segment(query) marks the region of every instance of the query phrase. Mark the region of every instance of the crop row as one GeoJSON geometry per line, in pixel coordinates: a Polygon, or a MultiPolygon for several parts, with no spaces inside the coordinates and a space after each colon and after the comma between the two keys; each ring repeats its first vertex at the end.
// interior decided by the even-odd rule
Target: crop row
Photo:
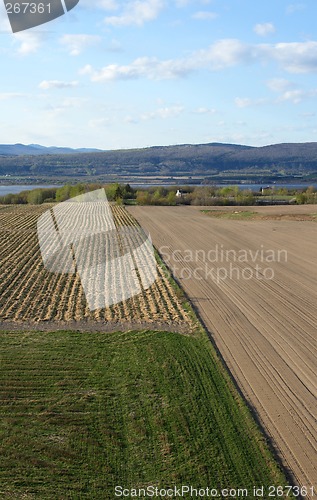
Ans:
{"type": "MultiPolygon", "coordinates": [[[[126,300],[104,307],[91,308],[87,302],[81,279],[75,267],[72,272],[53,272],[44,267],[37,231],[38,217],[51,208],[51,205],[33,206],[5,206],[0,212],[0,321],[30,322],[49,321],[83,321],[123,323],[138,323],[184,325],[192,323],[168,278],[159,264],[157,266],[157,279],[149,288],[143,287],[140,274],[136,272],[135,281],[140,291],[126,300]]],[[[115,278],[110,272],[103,276],[100,269],[108,269],[106,260],[111,254],[108,239],[98,234],[93,239],[84,241],[80,248],[81,256],[84,255],[91,260],[90,265],[100,271],[100,276],[96,273],[95,279],[96,285],[117,294],[114,299],[120,298],[120,291],[130,283],[123,272],[115,278]],[[97,265],[101,262],[105,263],[103,267],[97,265]],[[93,252],[89,245],[94,246],[93,252]]],[[[125,231],[122,245],[140,245],[142,239],[137,232],[133,243],[130,232],[131,227],[138,227],[138,223],[123,207],[113,206],[112,213],[116,228],[125,231]]],[[[57,256],[59,270],[66,270],[69,266],[69,250],[57,256]]],[[[141,271],[143,283],[150,279],[146,264],[141,271]]],[[[92,227],[99,222],[91,218],[90,223],[92,227]]],[[[146,248],[142,259],[148,258],[146,248]]],[[[125,250],[119,248],[118,252],[125,250]]]]}

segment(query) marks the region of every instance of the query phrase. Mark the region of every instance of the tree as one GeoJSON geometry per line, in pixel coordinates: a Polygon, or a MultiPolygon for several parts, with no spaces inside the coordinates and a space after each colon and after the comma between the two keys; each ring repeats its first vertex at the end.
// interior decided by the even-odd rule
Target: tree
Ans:
{"type": "Polygon", "coordinates": [[[123,187],[118,184],[120,183],[115,183],[113,184],[112,184],[105,186],[105,190],[107,198],[110,201],[116,201],[117,198],[123,198],[124,191],[123,187]]]}
{"type": "Polygon", "coordinates": [[[151,204],[151,196],[149,192],[144,190],[138,190],[136,194],[136,201],[138,205],[147,205],[151,204]]]}
{"type": "Polygon", "coordinates": [[[307,197],[306,193],[302,192],[296,195],[296,203],[299,204],[303,204],[307,203],[307,197]]]}
{"type": "Polygon", "coordinates": [[[62,202],[68,200],[70,197],[71,187],[72,186],[68,184],[56,190],[56,201],[58,202],[62,202]]]}
{"type": "Polygon", "coordinates": [[[316,201],[317,195],[316,190],[314,186],[309,186],[306,191],[306,195],[307,199],[306,203],[316,203],[317,199],[316,201]]]}
{"type": "Polygon", "coordinates": [[[34,204],[39,205],[37,204],[42,204],[44,200],[43,193],[44,192],[40,189],[35,189],[30,191],[29,191],[27,195],[27,203],[30,204],[34,204]]]}
{"type": "MultiPolygon", "coordinates": [[[[237,189],[236,191],[237,186],[226,186],[220,189],[219,188],[218,194],[221,196],[226,198],[230,196],[237,196],[237,189]]],[[[239,188],[238,189],[239,191],[239,188]]]]}
{"type": "Polygon", "coordinates": [[[174,191],[170,191],[167,195],[166,200],[167,200],[167,204],[170,205],[176,205],[176,193],[174,191]]]}
{"type": "Polygon", "coordinates": [[[131,199],[135,197],[135,190],[129,185],[131,184],[126,184],[123,189],[123,198],[126,199],[131,199]]]}

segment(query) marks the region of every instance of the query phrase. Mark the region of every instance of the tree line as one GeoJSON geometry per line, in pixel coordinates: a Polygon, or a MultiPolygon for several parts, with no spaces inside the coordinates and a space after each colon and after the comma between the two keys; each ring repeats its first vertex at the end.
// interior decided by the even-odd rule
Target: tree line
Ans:
{"type": "Polygon", "coordinates": [[[237,186],[204,186],[196,187],[192,186],[184,187],[179,190],[174,186],[165,187],[161,186],[142,188],[134,188],[127,184],[123,185],[118,183],[104,185],[99,183],[89,184],[82,183],[73,185],[67,184],[57,188],[37,188],[20,192],[16,194],[7,194],[0,197],[0,204],[32,204],[37,205],[45,203],[59,203],[84,193],[98,189],[104,188],[108,200],[119,204],[158,205],[176,205],[180,204],[193,205],[204,205],[208,206],[217,205],[252,205],[264,203],[290,202],[300,204],[317,203],[317,189],[310,185],[306,190],[265,188],[264,193],[241,189],[237,186]]]}
{"type": "Polygon", "coordinates": [[[7,194],[0,197],[0,204],[33,204],[37,205],[47,203],[62,202],[74,197],[97,189],[104,188],[109,201],[114,201],[120,204],[127,200],[135,197],[135,191],[129,184],[123,185],[118,184],[118,183],[106,185],[97,183],[93,184],[86,184],[83,183],[74,185],[67,184],[57,188],[37,188],[30,190],[26,190],[16,194],[7,194]]]}

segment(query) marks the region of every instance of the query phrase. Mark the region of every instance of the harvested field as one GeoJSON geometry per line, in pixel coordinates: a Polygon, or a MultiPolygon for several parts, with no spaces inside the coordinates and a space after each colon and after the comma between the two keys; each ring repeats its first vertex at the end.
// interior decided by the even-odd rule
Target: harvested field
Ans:
{"type": "MultiPolygon", "coordinates": [[[[286,467],[300,486],[314,486],[316,496],[317,482],[317,453],[316,396],[317,386],[316,367],[317,345],[316,340],[317,268],[316,264],[317,226],[314,221],[276,220],[278,214],[306,214],[316,213],[315,207],[278,207],[251,207],[251,211],[269,215],[272,220],[226,220],[222,218],[210,217],[201,212],[201,207],[132,207],[128,209],[151,234],[153,242],[180,282],[199,313],[220,351],[238,385],[266,430],[286,467]]],[[[310,493],[306,498],[314,498],[310,493]]]]}
{"type": "MultiPolygon", "coordinates": [[[[5,206],[0,208],[0,328],[11,328],[15,324],[21,329],[29,329],[36,326],[46,330],[53,330],[70,327],[74,329],[89,330],[100,330],[101,324],[107,331],[130,328],[158,328],[179,330],[189,332],[193,326],[192,321],[183,306],[182,299],[164,273],[162,267],[158,265],[158,276],[154,284],[149,288],[123,302],[92,311],[88,307],[79,274],[53,273],[44,268],[37,236],[37,220],[51,205],[37,206],[5,206]]],[[[121,207],[114,206],[112,209],[115,223],[117,227],[136,225],[136,221],[121,207]]]]}

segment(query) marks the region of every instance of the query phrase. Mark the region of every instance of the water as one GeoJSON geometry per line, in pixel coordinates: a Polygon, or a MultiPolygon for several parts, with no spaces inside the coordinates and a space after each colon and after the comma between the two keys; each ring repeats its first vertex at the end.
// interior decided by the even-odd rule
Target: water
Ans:
{"type": "Polygon", "coordinates": [[[317,188],[317,183],[291,183],[255,184],[245,184],[225,183],[227,184],[219,183],[215,183],[214,185],[210,185],[182,183],[177,184],[173,183],[147,183],[141,184],[131,182],[129,183],[131,187],[136,188],[164,187],[175,187],[175,191],[183,186],[194,187],[215,187],[219,188],[231,186],[237,186],[241,190],[245,190],[258,191],[262,188],[271,188],[274,186],[275,191],[282,188],[291,189],[301,189],[306,190],[310,186],[317,188]]]}
{"type": "MultiPolygon", "coordinates": [[[[307,189],[308,186],[313,186],[317,188],[317,183],[294,183],[296,184],[288,183],[275,183],[273,184],[217,184],[216,186],[221,188],[229,185],[232,186],[238,186],[240,190],[246,190],[259,191],[263,187],[271,187],[273,186],[276,191],[281,188],[294,189],[307,189]]],[[[0,185],[0,196],[3,196],[7,194],[16,194],[22,191],[30,190],[38,188],[57,188],[62,186],[60,185],[0,185]]],[[[177,184],[163,183],[157,184],[159,183],[148,183],[144,184],[130,183],[131,187],[138,188],[158,187],[162,186],[166,187],[170,187],[174,186],[176,191],[183,183],[177,184]]],[[[192,185],[192,187],[202,187],[202,185],[192,185]]]]}
{"type": "Polygon", "coordinates": [[[61,185],[0,185],[0,196],[3,196],[9,194],[15,194],[19,193],[23,191],[30,190],[38,188],[46,188],[61,187],[61,185]]]}
{"type": "MultiPolygon", "coordinates": [[[[242,190],[247,190],[258,191],[262,188],[270,188],[274,187],[274,190],[278,190],[282,188],[290,189],[307,189],[310,185],[317,189],[317,184],[315,183],[293,183],[295,184],[289,183],[274,183],[270,184],[232,184],[236,186],[237,186],[242,190]]],[[[224,187],[224,185],[219,185],[219,187],[224,187]]]]}

